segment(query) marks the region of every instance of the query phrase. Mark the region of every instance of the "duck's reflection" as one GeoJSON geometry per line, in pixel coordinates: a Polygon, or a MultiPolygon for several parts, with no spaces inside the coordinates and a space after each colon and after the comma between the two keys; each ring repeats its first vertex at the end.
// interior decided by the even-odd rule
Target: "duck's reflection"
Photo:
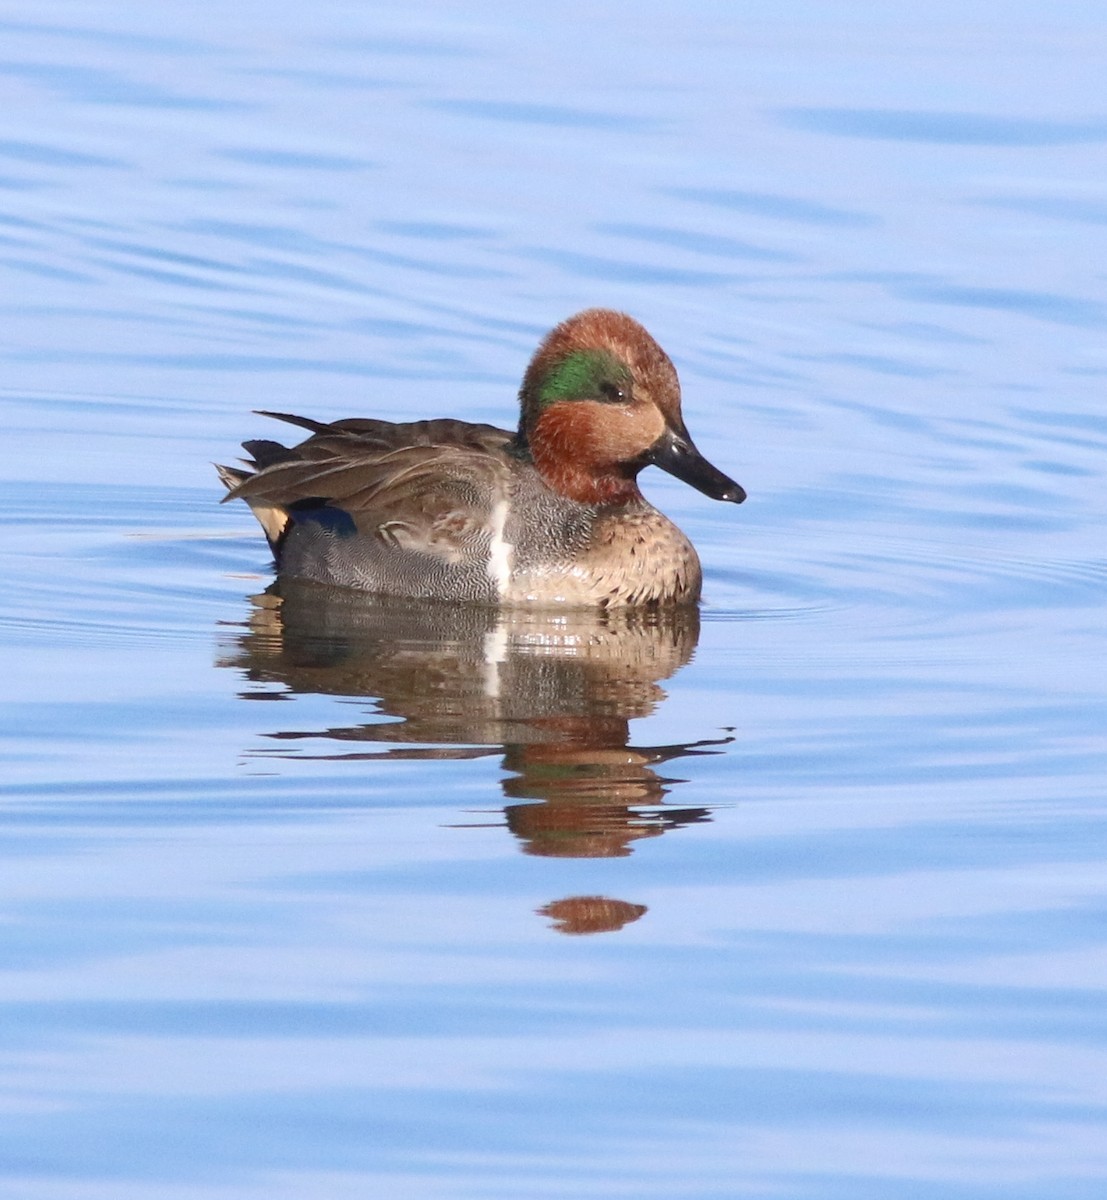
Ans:
{"type": "MultiPolygon", "coordinates": [[[[709,818],[706,808],[675,808],[665,801],[676,780],[655,769],[680,757],[714,752],[730,738],[657,746],[630,746],[629,721],[650,714],[665,695],[659,684],[688,661],[698,641],[698,612],[693,608],[665,612],[541,614],[460,606],[371,601],[355,593],[284,581],[279,590],[256,598],[252,620],[222,664],[240,668],[255,685],[281,684],[291,692],[373,698],[375,720],[339,728],[282,730],[269,735],[280,742],[319,741],[374,744],[374,748],[335,750],[319,755],[291,749],[269,752],[304,758],[367,760],[387,758],[454,759],[503,754],[506,823],[528,854],[558,857],[628,856],[634,841],[709,818]]],[[[644,906],[588,895],[555,901],[542,910],[563,933],[582,933],[619,928],[645,913],[644,906]]],[[[243,698],[279,699],[273,691],[250,689],[243,698]]]]}

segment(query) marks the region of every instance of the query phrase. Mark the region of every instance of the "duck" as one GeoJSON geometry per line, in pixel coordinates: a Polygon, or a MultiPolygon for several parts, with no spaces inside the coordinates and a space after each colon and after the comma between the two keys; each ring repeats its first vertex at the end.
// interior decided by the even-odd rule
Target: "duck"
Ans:
{"type": "Polygon", "coordinates": [[[398,422],[354,417],[327,422],[290,413],[258,412],[307,431],[310,436],[293,447],[268,439],[246,440],[243,467],[215,466],[227,491],[222,501],[245,500],[263,529],[279,576],[390,597],[514,607],[614,609],[694,604],[701,598],[703,567],[688,537],[642,495],[637,478],[646,466],[657,466],[714,500],[741,504],[747,492],[699,453],[684,424],[678,375],[668,355],[639,322],[623,312],[594,307],[566,319],[545,336],[526,369],[519,393],[520,419],[515,431],[453,418],[398,422]]]}

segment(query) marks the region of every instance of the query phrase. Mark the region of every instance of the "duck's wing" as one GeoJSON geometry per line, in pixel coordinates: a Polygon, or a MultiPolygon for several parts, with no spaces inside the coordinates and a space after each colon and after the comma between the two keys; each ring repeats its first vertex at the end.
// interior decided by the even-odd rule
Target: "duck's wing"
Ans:
{"type": "Polygon", "coordinates": [[[311,437],[291,449],[272,441],[244,442],[253,472],[223,467],[219,471],[229,490],[224,500],[243,499],[252,507],[276,552],[291,520],[319,520],[323,509],[348,515],[358,533],[377,538],[383,543],[454,561],[487,532],[489,517],[504,491],[512,470],[508,447],[514,435],[496,427],[447,419],[400,423],[368,419],[349,419],[327,424],[288,414],[265,413],[311,431],[311,437]]]}

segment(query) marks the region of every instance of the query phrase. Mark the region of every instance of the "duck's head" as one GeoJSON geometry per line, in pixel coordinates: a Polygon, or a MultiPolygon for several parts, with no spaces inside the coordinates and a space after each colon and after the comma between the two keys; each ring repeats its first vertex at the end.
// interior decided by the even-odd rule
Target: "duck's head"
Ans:
{"type": "Polygon", "coordinates": [[[587,504],[622,504],[641,497],[635,480],[643,467],[654,464],[715,499],[741,503],[746,491],[706,460],[695,447],[682,420],[678,376],[670,359],[641,324],[621,312],[591,308],[568,319],[549,332],[527,368],[520,392],[521,414],[518,441],[528,452],[546,483],[557,492],[587,504]]]}

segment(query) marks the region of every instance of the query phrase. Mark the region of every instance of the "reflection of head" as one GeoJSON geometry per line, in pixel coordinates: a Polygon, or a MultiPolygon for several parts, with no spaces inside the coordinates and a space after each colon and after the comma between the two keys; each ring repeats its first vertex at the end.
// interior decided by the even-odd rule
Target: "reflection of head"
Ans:
{"type": "Polygon", "coordinates": [[[599,720],[592,727],[592,737],[505,747],[504,766],[517,774],[503,780],[504,795],[514,800],[539,800],[543,803],[513,803],[504,808],[508,826],[522,841],[525,853],[546,857],[622,857],[630,854],[632,841],[658,836],[667,828],[709,819],[706,809],[675,810],[664,806],[669,786],[680,781],[660,776],[653,766],[696,751],[692,746],[629,747],[625,721],[618,737],[608,723],[599,720]]]}
{"type": "Polygon", "coordinates": [[[541,803],[507,805],[505,809],[508,827],[522,841],[524,853],[540,857],[561,858],[597,858],[624,857],[631,854],[630,844],[637,839],[656,836],[663,832],[663,826],[623,805],[596,803],[569,803],[548,801],[541,803]]]}
{"type": "Polygon", "coordinates": [[[552,902],[537,910],[539,914],[554,919],[553,928],[562,933],[576,935],[615,931],[640,918],[647,910],[647,906],[599,896],[579,896],[552,902]]]}

